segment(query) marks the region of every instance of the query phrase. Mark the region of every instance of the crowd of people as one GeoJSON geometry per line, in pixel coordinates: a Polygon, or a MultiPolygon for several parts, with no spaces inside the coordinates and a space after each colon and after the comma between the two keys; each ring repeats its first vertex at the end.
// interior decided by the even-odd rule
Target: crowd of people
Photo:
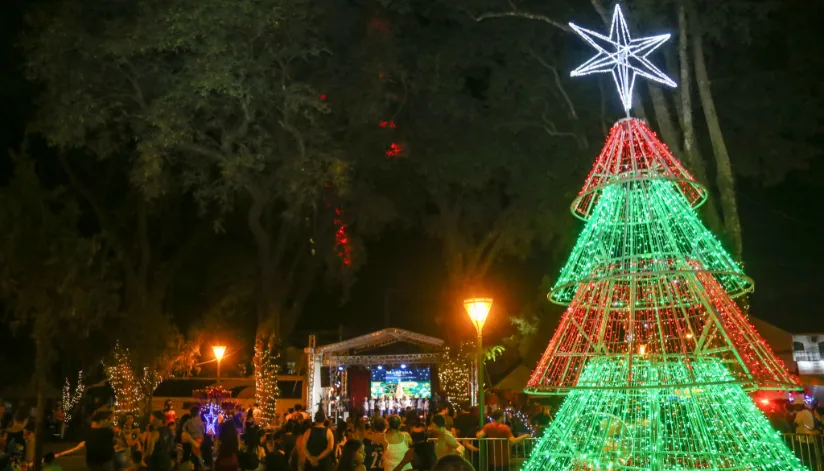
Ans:
{"type": "MultiPolygon", "coordinates": [[[[246,411],[238,407],[234,414],[222,414],[212,433],[198,404],[178,418],[168,403],[164,411],[154,411],[144,422],[130,412],[117,418],[110,409],[103,407],[92,414],[83,443],[71,451],[85,454],[86,468],[93,471],[235,471],[244,470],[267,471],[399,471],[440,469],[438,463],[445,460],[453,470],[477,467],[478,450],[476,438],[503,439],[488,451],[490,467],[507,469],[509,445],[516,444],[528,437],[531,433],[514,434],[512,429],[539,429],[549,423],[547,409],[538,408],[529,424],[519,423],[510,413],[511,425],[506,424],[503,410],[492,411],[484,428],[479,427],[478,410],[467,403],[455,410],[447,404],[430,414],[422,414],[411,407],[389,416],[376,412],[370,417],[357,415],[334,423],[320,409],[312,416],[300,404],[278,418],[276,427],[263,427],[260,409],[254,406],[246,411]]],[[[0,471],[25,471],[34,459],[34,428],[28,412],[21,411],[14,417],[0,409],[2,420],[0,471]]],[[[61,471],[53,453],[46,456],[44,470],[61,471]]]]}

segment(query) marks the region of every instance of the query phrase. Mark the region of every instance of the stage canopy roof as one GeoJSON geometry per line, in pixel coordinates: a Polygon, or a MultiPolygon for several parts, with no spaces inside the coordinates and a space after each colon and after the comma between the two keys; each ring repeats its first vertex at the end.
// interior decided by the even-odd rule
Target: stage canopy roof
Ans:
{"type": "Polygon", "coordinates": [[[440,358],[444,340],[398,328],[387,328],[369,334],[363,335],[335,343],[317,347],[314,353],[322,356],[324,365],[353,365],[408,364],[422,364],[437,363],[440,358]],[[404,348],[396,348],[402,346],[397,344],[406,344],[404,348]]]}

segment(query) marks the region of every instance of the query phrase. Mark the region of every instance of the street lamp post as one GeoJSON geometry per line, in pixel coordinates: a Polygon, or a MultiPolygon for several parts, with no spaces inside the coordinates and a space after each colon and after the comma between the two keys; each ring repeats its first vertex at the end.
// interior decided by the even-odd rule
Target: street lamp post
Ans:
{"type": "Polygon", "coordinates": [[[220,384],[220,371],[221,361],[224,355],[227,346],[219,345],[213,345],[212,348],[216,358],[217,362],[217,383],[220,384]]]}
{"type": "MultiPolygon", "coordinates": [[[[482,335],[483,327],[491,308],[493,302],[492,298],[472,298],[464,300],[464,306],[477,332],[476,353],[477,375],[477,401],[479,409],[479,432],[485,425],[484,380],[483,336],[482,335]]],[[[485,464],[486,460],[484,443],[480,442],[479,470],[485,470],[485,464]]]]}

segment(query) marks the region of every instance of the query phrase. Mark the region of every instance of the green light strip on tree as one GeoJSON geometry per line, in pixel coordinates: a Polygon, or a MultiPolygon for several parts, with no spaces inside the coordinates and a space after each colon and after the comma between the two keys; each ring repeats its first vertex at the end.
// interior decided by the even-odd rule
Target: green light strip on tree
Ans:
{"type": "MultiPolygon", "coordinates": [[[[639,274],[705,270],[712,273],[727,293],[735,297],[752,290],[752,283],[724,249],[719,241],[701,222],[693,209],[671,181],[658,179],[622,181],[606,187],[560,275],[549,297],[554,303],[569,304],[581,283],[613,277],[626,279],[639,274]]],[[[636,287],[640,291],[653,292],[641,283],[636,287]]],[[[643,298],[637,298],[638,303],[646,302],[643,298]]]]}
{"type": "MultiPolygon", "coordinates": [[[[572,391],[562,405],[554,421],[538,442],[522,471],[559,471],[664,470],[671,471],[704,470],[801,471],[805,469],[740,386],[728,384],[717,384],[698,387],[685,387],[677,384],[704,383],[723,383],[734,380],[720,361],[711,358],[690,363],[672,363],[667,365],[667,377],[675,383],[671,387],[642,389],[577,389],[572,391]]],[[[627,358],[595,358],[590,360],[581,375],[582,382],[596,384],[603,375],[629,374],[630,367],[627,358]]],[[[637,357],[631,364],[632,376],[646,377],[645,382],[652,383],[661,382],[655,376],[661,373],[661,366],[637,357]]]]}

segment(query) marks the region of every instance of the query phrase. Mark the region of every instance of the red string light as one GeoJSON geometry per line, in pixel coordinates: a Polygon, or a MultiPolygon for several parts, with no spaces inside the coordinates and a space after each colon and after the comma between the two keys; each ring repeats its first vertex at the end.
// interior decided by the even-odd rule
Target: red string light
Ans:
{"type": "Polygon", "coordinates": [[[336,217],[333,222],[336,227],[335,239],[337,254],[342,260],[343,264],[347,266],[351,264],[351,244],[347,232],[348,225],[342,220],[342,210],[336,207],[335,211],[336,217]]]}
{"type": "Polygon", "coordinates": [[[404,153],[404,147],[398,143],[392,142],[389,147],[385,152],[385,155],[390,158],[397,158],[401,157],[404,153]]]}

